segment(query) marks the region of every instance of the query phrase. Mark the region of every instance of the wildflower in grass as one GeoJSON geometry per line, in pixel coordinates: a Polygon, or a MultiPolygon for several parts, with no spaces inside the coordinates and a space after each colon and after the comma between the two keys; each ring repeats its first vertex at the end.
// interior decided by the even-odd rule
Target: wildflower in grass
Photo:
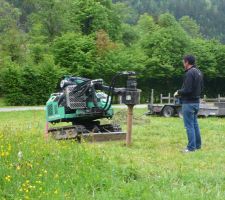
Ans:
{"type": "Polygon", "coordinates": [[[37,184],[41,184],[42,182],[39,180],[36,181],[37,184]]]}
{"type": "Polygon", "coordinates": [[[37,188],[35,186],[30,183],[30,180],[26,180],[22,185],[22,191],[26,193],[27,193],[31,190],[37,188]]]}
{"type": "Polygon", "coordinates": [[[8,182],[12,181],[11,180],[11,176],[7,175],[9,176],[5,176],[5,180],[8,182]]]}
{"type": "Polygon", "coordinates": [[[30,168],[34,167],[33,166],[30,162],[26,162],[26,165],[30,168]]]}
{"type": "Polygon", "coordinates": [[[36,187],[32,185],[29,185],[30,190],[31,189],[35,189],[36,187]]]}
{"type": "Polygon", "coordinates": [[[21,161],[23,157],[23,155],[22,151],[19,151],[18,154],[18,160],[21,161]]]}
{"type": "Polygon", "coordinates": [[[9,144],[4,144],[6,145],[1,145],[0,148],[0,157],[3,157],[1,158],[9,156],[11,151],[11,145],[9,144]]]}

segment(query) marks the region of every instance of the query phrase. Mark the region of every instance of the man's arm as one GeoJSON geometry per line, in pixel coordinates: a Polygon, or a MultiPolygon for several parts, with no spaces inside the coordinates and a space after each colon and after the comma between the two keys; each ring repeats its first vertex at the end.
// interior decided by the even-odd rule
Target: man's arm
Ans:
{"type": "Polygon", "coordinates": [[[178,91],[178,95],[181,96],[186,96],[191,94],[192,93],[193,77],[191,73],[187,73],[186,76],[185,80],[183,84],[183,88],[179,90],[178,91]]]}

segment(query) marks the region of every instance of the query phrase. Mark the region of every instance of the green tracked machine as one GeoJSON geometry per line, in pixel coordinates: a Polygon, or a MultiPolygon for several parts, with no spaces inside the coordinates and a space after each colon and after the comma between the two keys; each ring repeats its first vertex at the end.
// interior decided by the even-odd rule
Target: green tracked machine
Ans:
{"type": "Polygon", "coordinates": [[[118,124],[107,124],[101,125],[100,120],[105,118],[109,119],[113,118],[114,112],[112,108],[113,95],[121,95],[123,103],[130,106],[133,106],[139,103],[140,95],[141,90],[137,89],[136,72],[122,72],[116,74],[112,79],[111,85],[109,86],[104,85],[103,80],[99,79],[93,80],[85,78],[73,76],[65,76],[60,85],[61,91],[57,93],[52,93],[46,104],[46,114],[47,122],[46,127],[47,133],[51,134],[56,139],[76,139],[79,141],[84,138],[90,141],[97,141],[120,140],[125,139],[126,134],[118,124]],[[121,76],[126,77],[127,81],[126,87],[122,88],[116,88],[115,86],[117,79],[121,76]],[[48,124],[50,123],[54,125],[61,122],[69,122],[72,124],[68,126],[56,127],[54,126],[49,128],[48,124]]]}

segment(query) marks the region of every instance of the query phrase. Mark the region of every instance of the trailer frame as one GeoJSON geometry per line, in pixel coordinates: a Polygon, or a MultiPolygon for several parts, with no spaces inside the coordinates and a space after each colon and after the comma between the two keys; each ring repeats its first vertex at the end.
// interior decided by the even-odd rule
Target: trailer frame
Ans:
{"type": "MultiPolygon", "coordinates": [[[[173,97],[172,98],[170,92],[167,97],[162,95],[164,94],[160,94],[160,103],[155,105],[154,100],[154,91],[152,88],[151,93],[151,97],[150,102],[148,105],[148,111],[147,115],[159,115],[165,117],[169,117],[178,116],[182,119],[182,106],[180,103],[179,99],[173,97]],[[163,102],[168,101],[165,103],[163,102]]],[[[203,99],[201,99],[199,113],[198,111],[198,116],[205,117],[211,116],[215,116],[224,117],[225,115],[225,97],[221,97],[219,93],[218,98],[210,99],[206,97],[206,95],[205,94],[203,99]]]]}

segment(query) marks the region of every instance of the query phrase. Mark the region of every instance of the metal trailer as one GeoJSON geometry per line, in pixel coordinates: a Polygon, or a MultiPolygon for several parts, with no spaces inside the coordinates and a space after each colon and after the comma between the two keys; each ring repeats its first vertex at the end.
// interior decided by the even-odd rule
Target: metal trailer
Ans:
{"type": "MultiPolygon", "coordinates": [[[[178,117],[182,118],[182,113],[181,104],[180,104],[178,99],[171,97],[171,95],[169,92],[168,96],[163,96],[161,93],[160,98],[160,103],[158,104],[154,104],[154,90],[152,90],[151,93],[151,100],[149,104],[148,105],[148,110],[147,115],[158,115],[166,117],[180,116],[178,117]],[[165,103],[163,102],[168,101],[165,103]]],[[[206,117],[211,116],[218,116],[222,117],[225,116],[225,97],[220,97],[222,96],[218,95],[218,98],[212,99],[207,99],[206,95],[201,101],[198,116],[206,117]]]]}

